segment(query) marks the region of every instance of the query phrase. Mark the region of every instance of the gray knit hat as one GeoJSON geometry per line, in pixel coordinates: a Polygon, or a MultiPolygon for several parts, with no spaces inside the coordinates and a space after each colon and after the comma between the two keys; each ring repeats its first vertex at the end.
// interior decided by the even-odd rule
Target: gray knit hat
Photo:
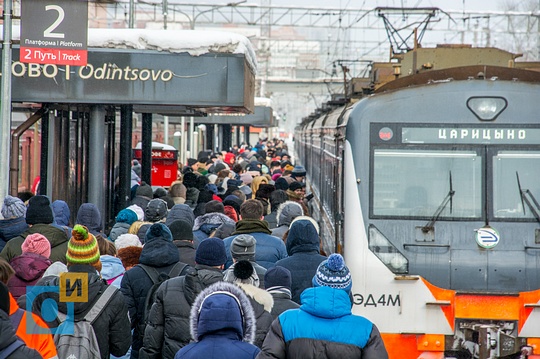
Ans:
{"type": "Polygon", "coordinates": [[[232,257],[237,259],[238,258],[254,257],[256,252],[256,239],[252,236],[248,234],[240,234],[233,239],[231,243],[230,249],[232,257]]]}
{"type": "Polygon", "coordinates": [[[26,216],[26,207],[23,201],[19,198],[7,195],[4,200],[3,205],[1,211],[2,215],[5,219],[12,218],[18,218],[26,216]]]}

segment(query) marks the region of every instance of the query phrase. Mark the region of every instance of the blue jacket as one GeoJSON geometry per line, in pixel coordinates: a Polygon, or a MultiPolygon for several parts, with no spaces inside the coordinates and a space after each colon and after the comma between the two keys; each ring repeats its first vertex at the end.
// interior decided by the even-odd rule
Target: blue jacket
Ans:
{"type": "Polygon", "coordinates": [[[54,221],[51,225],[64,231],[68,237],[71,237],[72,227],[69,226],[71,213],[68,205],[65,201],[59,200],[55,200],[51,205],[53,212],[54,217],[54,221]]]}
{"type": "Polygon", "coordinates": [[[327,258],[319,254],[319,250],[320,246],[318,233],[312,223],[308,220],[296,220],[292,225],[288,233],[286,249],[289,256],[279,261],[275,264],[286,268],[291,272],[291,288],[292,300],[297,303],[300,303],[300,294],[307,288],[312,287],[312,279],[315,274],[320,263],[327,258]]]}
{"type": "Polygon", "coordinates": [[[107,281],[107,284],[112,285],[120,289],[121,283],[122,278],[125,270],[120,259],[116,257],[108,255],[103,255],[99,258],[102,264],[102,269],[100,273],[103,279],[107,281]]]}
{"type": "Polygon", "coordinates": [[[5,219],[0,220],[0,252],[9,240],[18,236],[19,236],[29,228],[25,220],[25,217],[21,217],[17,218],[13,218],[5,219]]]}
{"type": "Polygon", "coordinates": [[[343,290],[323,286],[304,290],[301,297],[302,304],[300,308],[289,310],[281,314],[274,322],[264,342],[262,350],[257,358],[297,358],[308,359],[312,358],[369,359],[387,359],[388,355],[379,332],[375,325],[366,318],[351,314],[351,303],[348,293],[343,290]]]}
{"type": "Polygon", "coordinates": [[[252,344],[255,334],[255,318],[248,299],[237,286],[223,282],[219,282],[204,290],[197,297],[192,307],[190,319],[192,338],[194,342],[180,349],[175,355],[175,359],[217,358],[222,359],[254,359],[260,350],[252,344]],[[233,295],[223,295],[223,291],[233,295]],[[218,289],[222,293],[215,293],[218,289]]]}
{"type": "Polygon", "coordinates": [[[83,203],[79,208],[77,213],[76,224],[80,224],[86,226],[93,235],[102,234],[103,230],[103,225],[100,212],[96,205],[92,203],[83,203]]]}
{"type": "Polygon", "coordinates": [[[236,225],[236,230],[233,235],[224,239],[224,243],[227,255],[227,261],[225,267],[227,268],[232,265],[232,257],[230,251],[230,247],[233,240],[238,234],[249,234],[256,239],[255,260],[258,264],[268,269],[274,266],[277,261],[287,257],[286,249],[283,240],[271,235],[266,221],[258,220],[240,220],[236,225]]]}

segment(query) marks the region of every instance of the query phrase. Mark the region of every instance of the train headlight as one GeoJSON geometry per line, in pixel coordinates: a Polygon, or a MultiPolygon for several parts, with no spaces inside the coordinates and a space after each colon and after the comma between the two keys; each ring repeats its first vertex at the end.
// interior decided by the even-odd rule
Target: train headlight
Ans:
{"type": "Polygon", "coordinates": [[[496,119],[504,110],[507,106],[507,102],[505,98],[499,97],[472,97],[467,100],[467,106],[479,120],[484,121],[492,121],[496,119]]]}
{"type": "Polygon", "coordinates": [[[370,225],[369,230],[369,248],[392,272],[398,274],[408,274],[408,260],[374,225],[370,225]]]}

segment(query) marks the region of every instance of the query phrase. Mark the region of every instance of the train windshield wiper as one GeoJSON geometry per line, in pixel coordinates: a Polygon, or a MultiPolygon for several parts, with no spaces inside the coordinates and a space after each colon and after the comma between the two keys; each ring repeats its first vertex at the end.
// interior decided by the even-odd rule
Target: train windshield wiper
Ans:
{"type": "Polygon", "coordinates": [[[528,189],[522,189],[518,172],[516,170],[516,175],[518,187],[520,195],[524,216],[526,213],[525,203],[534,216],[540,224],[540,216],[537,210],[539,210],[540,206],[538,202],[532,192],[528,189]],[[534,203],[531,203],[531,199],[532,201],[534,203]]]}
{"type": "Polygon", "coordinates": [[[449,202],[450,204],[450,213],[452,213],[453,207],[453,197],[455,193],[453,189],[452,178],[451,171],[449,171],[449,188],[450,188],[448,193],[439,206],[431,219],[422,229],[423,232],[426,233],[432,230],[434,225],[449,202]]]}

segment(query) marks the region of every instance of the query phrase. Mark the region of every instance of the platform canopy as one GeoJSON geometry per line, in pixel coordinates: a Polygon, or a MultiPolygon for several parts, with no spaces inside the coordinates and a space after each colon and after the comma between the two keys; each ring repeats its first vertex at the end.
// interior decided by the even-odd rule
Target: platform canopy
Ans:
{"type": "MultiPolygon", "coordinates": [[[[248,39],[244,36],[223,31],[116,29],[88,29],[88,66],[44,65],[21,63],[19,47],[15,45],[12,53],[12,102],[18,102],[134,105],[134,108],[151,109],[155,113],[182,114],[193,110],[204,113],[225,112],[254,113],[255,76],[257,65],[254,49],[248,39]]],[[[13,30],[13,39],[15,44],[19,38],[18,28],[13,30]]]]}
{"type": "Polygon", "coordinates": [[[255,97],[255,109],[253,114],[246,114],[240,113],[234,114],[212,113],[205,118],[197,118],[197,122],[216,124],[227,124],[258,127],[274,127],[276,126],[273,114],[272,103],[269,98],[255,97]]]}

